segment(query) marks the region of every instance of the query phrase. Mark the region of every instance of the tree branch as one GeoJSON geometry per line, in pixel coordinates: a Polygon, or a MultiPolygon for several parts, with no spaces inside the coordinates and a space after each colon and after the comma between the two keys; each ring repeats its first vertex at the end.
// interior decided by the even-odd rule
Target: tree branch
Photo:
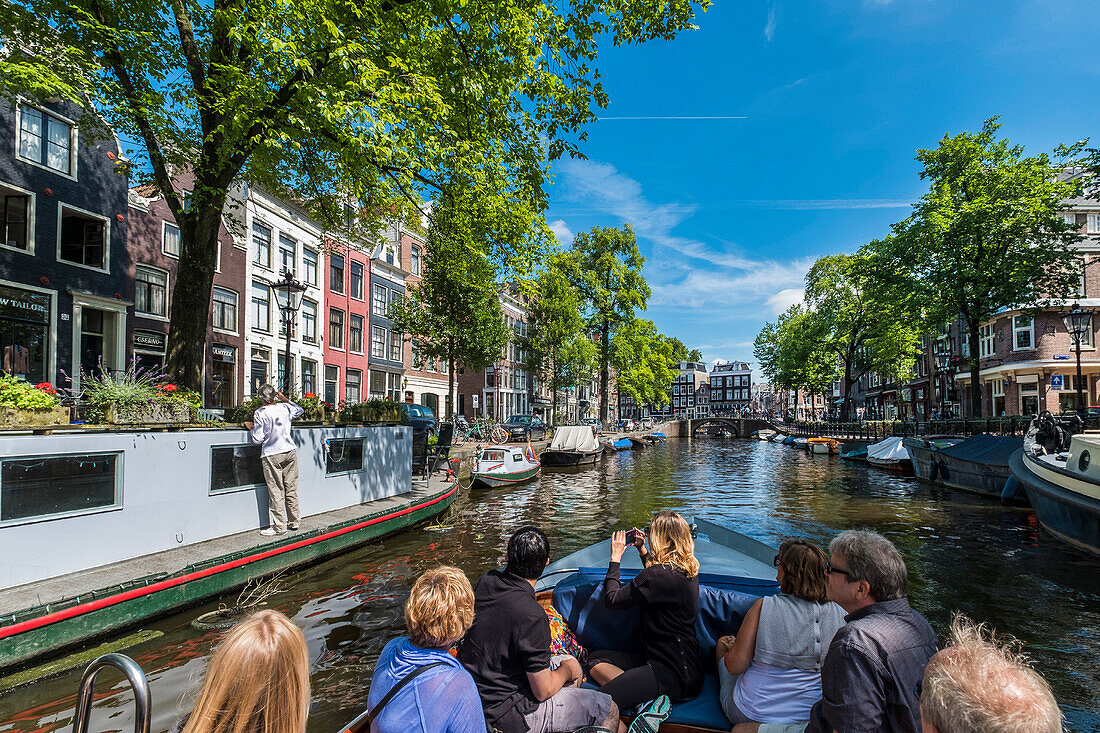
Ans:
{"type": "Polygon", "coordinates": [[[202,58],[195,40],[191,19],[183,0],[171,0],[172,9],[176,21],[181,47],[197,98],[199,102],[200,114],[206,114],[207,99],[205,76],[202,58]]]}

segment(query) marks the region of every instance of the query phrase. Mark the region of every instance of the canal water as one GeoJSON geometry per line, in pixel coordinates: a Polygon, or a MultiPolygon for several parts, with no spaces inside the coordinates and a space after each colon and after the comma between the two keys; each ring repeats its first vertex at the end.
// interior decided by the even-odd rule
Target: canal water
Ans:
{"type": "MultiPolygon", "coordinates": [[[[709,519],[771,544],[788,537],[803,537],[824,545],[841,529],[871,527],[896,542],[910,569],[910,600],[941,632],[957,610],[1019,638],[1055,691],[1073,732],[1100,731],[1100,561],[1069,548],[1039,529],[1034,514],[970,495],[937,488],[879,470],[773,443],[706,438],[669,441],[666,445],[606,456],[599,465],[574,473],[546,473],[533,483],[509,489],[465,491],[440,527],[418,529],[282,578],[279,592],[269,598],[269,605],[288,614],[304,629],[312,659],[313,701],[309,732],[337,731],[364,708],[372,667],[385,642],[403,632],[403,601],[413,580],[421,571],[441,563],[458,565],[475,581],[479,574],[502,564],[506,537],[520,525],[534,522],[548,531],[555,558],[607,537],[612,530],[645,525],[652,510],[670,508],[709,519]]],[[[218,634],[194,630],[191,619],[218,606],[218,601],[150,625],[164,636],[128,651],[149,674],[154,704],[152,731],[163,732],[188,708],[218,634]]],[[[44,733],[71,727],[79,671],[73,671],[0,695],[0,733],[44,733]]],[[[105,671],[93,711],[91,731],[132,731],[131,699],[119,677],[105,671]]]]}

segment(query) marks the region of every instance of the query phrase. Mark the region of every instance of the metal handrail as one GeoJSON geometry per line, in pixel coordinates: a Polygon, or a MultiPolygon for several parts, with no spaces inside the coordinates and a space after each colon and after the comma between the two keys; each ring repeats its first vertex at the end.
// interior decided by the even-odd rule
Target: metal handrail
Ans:
{"type": "Polygon", "coordinates": [[[149,733],[151,712],[151,695],[147,679],[141,667],[129,657],[118,653],[111,653],[99,657],[89,664],[81,678],[76,709],[73,721],[72,733],[87,733],[94,692],[95,681],[99,671],[111,665],[124,673],[134,693],[135,713],[134,733],[149,733]]]}

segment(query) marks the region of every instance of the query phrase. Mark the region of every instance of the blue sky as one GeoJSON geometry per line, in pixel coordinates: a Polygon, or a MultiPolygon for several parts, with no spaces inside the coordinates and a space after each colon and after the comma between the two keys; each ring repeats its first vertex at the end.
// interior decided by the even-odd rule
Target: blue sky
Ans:
{"type": "Polygon", "coordinates": [[[720,0],[696,20],[699,29],[671,41],[602,51],[600,66],[611,101],[583,148],[588,161],[557,161],[548,220],[564,244],[589,227],[633,225],[646,261],[645,274],[654,291],[647,314],[663,332],[701,349],[708,363],[717,358],[753,361],[752,342],[761,325],[800,298],[804,273],[817,256],[854,249],[887,233],[924,189],[914,157],[918,148],[933,147],[944,134],[978,129],[986,118],[1000,114],[1005,136],[1036,153],[1089,136],[1100,145],[1100,4],[1097,0],[998,0],[994,2],[923,0],[806,0],[802,1],[720,0]]]}

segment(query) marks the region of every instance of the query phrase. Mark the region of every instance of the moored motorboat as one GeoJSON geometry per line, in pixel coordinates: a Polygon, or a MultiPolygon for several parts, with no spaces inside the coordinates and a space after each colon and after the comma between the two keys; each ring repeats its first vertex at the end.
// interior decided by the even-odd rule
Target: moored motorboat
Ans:
{"type": "Polygon", "coordinates": [[[777,433],[769,439],[771,442],[780,443],[784,443],[788,436],[787,436],[782,433],[777,433]]]}
{"type": "Polygon", "coordinates": [[[1100,555],[1100,434],[1063,434],[1062,438],[1051,443],[1043,440],[1044,425],[1032,429],[1024,440],[1023,447],[1012,454],[1009,463],[1013,476],[1024,489],[1041,525],[1060,539],[1076,547],[1100,555]]]}
{"type": "Polygon", "coordinates": [[[563,467],[594,464],[604,450],[596,437],[594,426],[580,425],[582,426],[562,426],[555,430],[552,444],[539,456],[543,467],[563,467]]]}
{"type": "Polygon", "coordinates": [[[803,437],[797,437],[793,439],[792,444],[796,447],[804,449],[809,449],[809,438],[803,437]]]}
{"type": "Polygon", "coordinates": [[[482,449],[471,477],[473,486],[492,488],[513,485],[532,480],[538,473],[541,465],[531,445],[524,446],[494,445],[482,449]]]}
{"type": "Polygon", "coordinates": [[[1009,460],[1012,454],[1023,446],[1023,439],[1018,437],[978,434],[965,439],[955,437],[935,436],[924,438],[905,438],[905,445],[912,458],[914,474],[917,478],[940,485],[1019,503],[1027,503],[1025,492],[1016,492],[1014,497],[1003,497],[1005,486],[1012,473],[1009,467],[1009,460]]]}
{"type": "Polygon", "coordinates": [[[859,443],[846,443],[841,447],[839,457],[851,461],[867,462],[867,446],[859,443]]]}
{"type": "MultiPolygon", "coordinates": [[[[772,560],[777,550],[758,541],[701,519],[695,519],[695,554],[700,564],[699,583],[699,618],[696,625],[703,659],[713,659],[716,639],[724,635],[737,633],[743,616],[757,599],[779,592],[772,560]]],[[[639,609],[608,610],[601,600],[603,581],[609,560],[610,540],[589,546],[550,564],[536,585],[537,599],[545,606],[552,604],[576,634],[581,645],[589,649],[613,649],[635,652],[639,609]]],[[[720,707],[717,675],[709,672],[699,695],[693,699],[675,703],[661,730],[679,733],[714,733],[730,730],[730,724],[720,707]]],[[[625,583],[642,568],[637,553],[628,550],[622,560],[621,577],[625,583]]]]}
{"type": "Polygon", "coordinates": [[[808,446],[812,454],[817,454],[821,455],[830,454],[835,454],[839,452],[840,444],[836,439],[825,437],[815,437],[808,440],[808,446]]]}
{"type": "Polygon", "coordinates": [[[912,461],[901,437],[889,437],[881,441],[868,446],[866,460],[873,465],[889,470],[903,471],[912,469],[912,461]]]}
{"type": "Polygon", "coordinates": [[[777,434],[775,431],[767,429],[761,429],[753,432],[750,436],[754,438],[763,441],[767,441],[777,434]]]}
{"type": "Polygon", "coordinates": [[[647,442],[643,438],[632,436],[628,436],[632,443],[635,450],[639,450],[643,449],[647,446],[647,442]]]}
{"type": "Polygon", "coordinates": [[[785,436],[781,442],[786,445],[794,445],[796,438],[793,436],[785,436]]]}
{"type": "Polygon", "coordinates": [[[664,433],[660,432],[653,432],[649,434],[641,437],[645,440],[651,443],[660,443],[666,441],[667,437],[664,433]]]}
{"type": "Polygon", "coordinates": [[[633,444],[629,438],[621,436],[611,436],[601,442],[606,450],[615,452],[633,450],[633,444]]]}

